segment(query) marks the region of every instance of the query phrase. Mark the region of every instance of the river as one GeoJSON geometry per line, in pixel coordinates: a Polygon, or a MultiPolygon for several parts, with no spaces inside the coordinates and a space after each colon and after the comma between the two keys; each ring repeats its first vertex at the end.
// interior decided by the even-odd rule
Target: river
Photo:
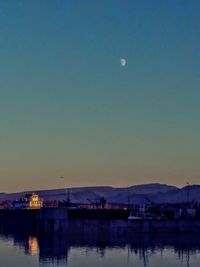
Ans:
{"type": "Polygon", "coordinates": [[[66,266],[71,267],[120,267],[182,267],[199,267],[200,257],[200,242],[199,235],[186,235],[182,234],[177,235],[161,234],[154,235],[144,234],[128,236],[118,235],[102,235],[98,233],[94,235],[77,234],[79,235],[55,235],[51,236],[47,235],[40,236],[28,235],[18,235],[0,234],[0,266],[3,267],[50,267],[57,266],[62,267],[66,266]]]}

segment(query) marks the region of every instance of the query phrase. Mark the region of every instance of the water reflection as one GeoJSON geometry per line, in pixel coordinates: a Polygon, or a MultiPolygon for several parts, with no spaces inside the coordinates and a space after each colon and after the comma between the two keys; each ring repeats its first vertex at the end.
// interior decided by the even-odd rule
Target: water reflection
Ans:
{"type": "Polygon", "coordinates": [[[59,266],[63,265],[64,266],[68,265],[68,259],[71,250],[75,250],[78,254],[82,249],[87,256],[94,252],[99,257],[104,259],[106,252],[112,251],[113,249],[119,252],[127,253],[127,263],[123,266],[160,266],[158,265],[151,265],[150,260],[154,254],[155,258],[154,261],[158,260],[163,261],[161,266],[168,266],[167,262],[163,262],[165,258],[169,259],[170,255],[174,255],[182,265],[179,266],[195,267],[198,265],[191,265],[190,262],[194,255],[199,255],[200,251],[200,240],[198,235],[185,235],[181,234],[177,235],[161,234],[157,235],[149,234],[135,234],[132,236],[128,236],[112,234],[102,235],[100,233],[96,233],[96,235],[89,235],[78,233],[80,234],[73,234],[62,236],[57,235],[53,236],[46,235],[42,236],[30,236],[26,235],[22,236],[15,235],[11,236],[3,236],[5,240],[9,238],[14,241],[13,243],[15,247],[19,247],[24,250],[24,254],[34,256],[38,256],[40,263],[45,265],[52,264],[59,266]],[[131,263],[133,255],[139,259],[141,265],[136,265],[131,263]]]}
{"type": "Polygon", "coordinates": [[[28,240],[28,244],[29,250],[30,255],[34,256],[38,254],[39,250],[39,248],[38,239],[35,237],[30,236],[28,240]]]}

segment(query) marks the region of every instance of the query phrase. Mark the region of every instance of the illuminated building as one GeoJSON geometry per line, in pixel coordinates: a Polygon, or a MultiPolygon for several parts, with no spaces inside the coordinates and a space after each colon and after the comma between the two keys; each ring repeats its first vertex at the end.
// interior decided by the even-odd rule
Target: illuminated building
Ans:
{"type": "Polygon", "coordinates": [[[30,198],[29,203],[29,208],[32,209],[38,209],[42,208],[43,204],[43,202],[39,196],[40,195],[38,195],[34,193],[33,193],[30,198]]]}

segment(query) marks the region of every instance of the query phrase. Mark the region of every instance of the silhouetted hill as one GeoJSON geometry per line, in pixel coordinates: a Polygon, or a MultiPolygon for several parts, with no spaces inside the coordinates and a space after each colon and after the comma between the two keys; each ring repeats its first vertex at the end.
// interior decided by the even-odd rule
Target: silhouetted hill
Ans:
{"type": "Polygon", "coordinates": [[[169,185],[156,183],[151,183],[153,184],[148,184],[136,185],[129,187],[128,190],[132,193],[141,194],[145,195],[154,194],[160,192],[167,192],[173,190],[177,190],[177,187],[169,185]]]}
{"type": "MultiPolygon", "coordinates": [[[[200,185],[193,185],[184,187],[180,189],[174,186],[156,183],[136,185],[124,188],[116,188],[109,186],[84,187],[64,189],[40,190],[35,192],[39,194],[44,200],[66,200],[68,192],[69,191],[71,201],[74,203],[89,203],[91,199],[91,201],[98,201],[102,197],[106,198],[107,202],[114,203],[143,203],[147,197],[152,201],[158,203],[162,203],[166,202],[171,203],[176,203],[185,202],[189,199],[191,201],[200,201],[200,185]]],[[[23,196],[27,192],[23,192],[19,193],[15,193],[11,194],[1,193],[0,196],[0,200],[11,199],[17,199],[23,196]]]]}
{"type": "Polygon", "coordinates": [[[192,186],[187,186],[180,189],[169,191],[161,194],[159,193],[153,196],[152,199],[156,202],[164,202],[177,203],[191,201],[200,201],[200,185],[190,185],[192,186]]]}

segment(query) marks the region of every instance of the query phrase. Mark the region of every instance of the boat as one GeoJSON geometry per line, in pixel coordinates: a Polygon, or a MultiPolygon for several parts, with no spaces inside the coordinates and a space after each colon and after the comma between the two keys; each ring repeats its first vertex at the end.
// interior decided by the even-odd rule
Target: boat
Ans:
{"type": "Polygon", "coordinates": [[[140,207],[139,211],[136,211],[132,210],[128,218],[130,220],[154,220],[152,219],[160,220],[161,218],[162,217],[156,214],[151,213],[146,210],[145,206],[142,207],[140,207]]]}
{"type": "Polygon", "coordinates": [[[144,219],[142,220],[146,219],[150,220],[153,219],[157,219],[159,218],[155,215],[150,213],[146,213],[145,211],[145,213],[137,212],[131,212],[128,218],[130,220],[140,220],[144,219]]]}

